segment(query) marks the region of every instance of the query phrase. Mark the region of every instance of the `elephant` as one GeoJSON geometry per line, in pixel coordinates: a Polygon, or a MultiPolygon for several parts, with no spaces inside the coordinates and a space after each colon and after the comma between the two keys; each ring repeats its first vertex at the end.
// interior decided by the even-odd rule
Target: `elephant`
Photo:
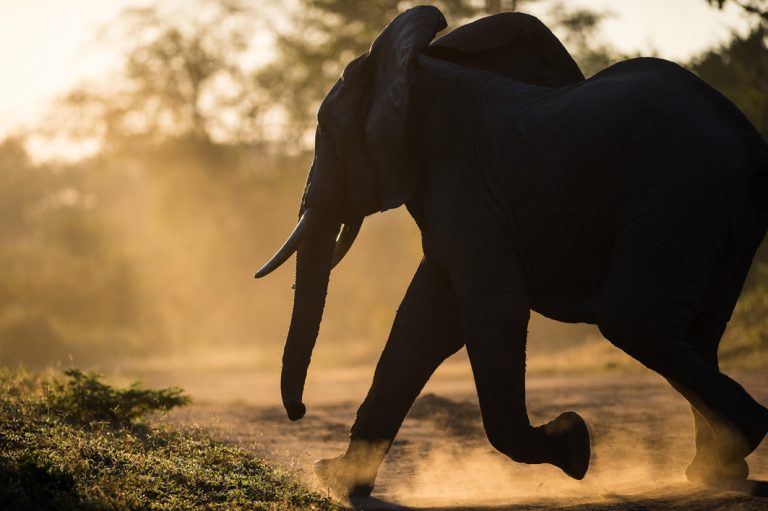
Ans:
{"type": "Polygon", "coordinates": [[[479,401],[483,426],[491,446],[518,463],[551,463],[576,480],[586,476],[591,452],[589,429],[580,415],[569,411],[540,426],[530,424],[525,401],[526,335],[531,309],[560,322],[595,324],[610,342],[666,379],[690,403],[694,418],[696,455],[686,470],[687,479],[703,485],[748,478],[746,456],[755,450],[768,431],[768,410],[719,369],[717,349],[758,247],[768,228],[768,144],[733,103],[688,71],[662,58],[638,58],[620,62],[587,79],[555,35],[537,18],[521,13],[501,13],[470,22],[433,41],[448,24],[434,6],[418,6],[400,13],[376,38],[369,50],[348,65],[319,108],[314,155],[293,234],[255,277],[263,277],[297,253],[294,305],[282,361],[281,394],[289,419],[298,420],[307,412],[301,395],[323,312],[331,269],[345,256],[367,215],[405,205],[421,232],[423,257],[399,308],[368,393],[351,428],[349,446],[342,456],[317,462],[316,471],[329,487],[347,496],[370,495],[380,465],[410,407],[433,372],[449,356],[466,346],[479,401]]]}

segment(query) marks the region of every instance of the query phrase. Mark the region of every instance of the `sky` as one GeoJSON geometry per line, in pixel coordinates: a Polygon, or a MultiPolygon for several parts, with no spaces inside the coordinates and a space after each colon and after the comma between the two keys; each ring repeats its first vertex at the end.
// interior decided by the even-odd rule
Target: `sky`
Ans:
{"type": "MultiPolygon", "coordinates": [[[[147,0],[0,0],[0,61],[4,67],[3,78],[0,82],[0,137],[22,127],[31,127],[45,112],[51,101],[74,86],[90,78],[104,76],[117,65],[116,54],[98,43],[95,35],[100,27],[116,17],[124,7],[150,4],[147,0]]],[[[568,6],[579,5],[611,12],[612,16],[604,23],[602,35],[608,43],[625,52],[651,52],[670,60],[683,61],[716,44],[727,41],[732,30],[745,32],[747,24],[738,8],[732,5],[721,11],[712,8],[703,0],[566,0],[568,6]]],[[[523,9],[540,16],[549,2],[539,5],[533,3],[523,9]]]]}

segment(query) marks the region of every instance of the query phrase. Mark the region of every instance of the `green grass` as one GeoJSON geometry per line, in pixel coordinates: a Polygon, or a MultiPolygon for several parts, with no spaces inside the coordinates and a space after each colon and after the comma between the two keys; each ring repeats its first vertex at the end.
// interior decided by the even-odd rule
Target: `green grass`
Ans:
{"type": "Polygon", "coordinates": [[[0,370],[0,510],[271,510],[338,509],[330,499],[309,491],[292,477],[244,451],[218,442],[199,432],[154,426],[142,420],[147,414],[185,405],[190,401],[179,389],[147,390],[134,385],[125,389],[116,389],[103,383],[101,376],[72,370],[65,372],[66,379],[46,378],[22,371],[0,370]]]}

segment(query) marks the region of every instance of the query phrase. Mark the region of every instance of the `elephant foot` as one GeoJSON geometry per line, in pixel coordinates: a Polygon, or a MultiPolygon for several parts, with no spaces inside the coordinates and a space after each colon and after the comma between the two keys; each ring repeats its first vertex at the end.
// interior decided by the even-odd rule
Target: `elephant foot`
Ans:
{"type": "Polygon", "coordinates": [[[589,431],[585,422],[578,414],[572,412],[566,412],[541,427],[541,431],[545,436],[550,447],[550,454],[548,462],[558,467],[571,477],[578,480],[582,480],[588,470],[591,452],[589,431]]]}
{"type": "Polygon", "coordinates": [[[316,462],[314,468],[315,473],[320,480],[323,487],[336,497],[346,498],[370,496],[373,489],[375,478],[375,472],[373,475],[363,473],[342,455],[335,458],[323,459],[316,462]]]}
{"type": "Polygon", "coordinates": [[[372,443],[359,441],[350,442],[348,450],[344,455],[333,458],[318,460],[314,466],[314,470],[323,487],[339,498],[357,498],[370,496],[373,489],[378,468],[389,447],[389,442],[372,443]]]}
{"type": "Polygon", "coordinates": [[[697,450],[696,455],[686,470],[686,477],[691,482],[716,486],[743,481],[749,477],[749,467],[744,458],[753,452],[760,444],[768,432],[768,411],[761,407],[761,412],[758,419],[750,421],[745,427],[739,428],[721,423],[713,423],[714,443],[707,448],[697,450]]]}
{"type": "Polygon", "coordinates": [[[719,460],[721,465],[733,465],[738,464],[758,447],[768,433],[768,411],[760,405],[757,417],[749,420],[742,420],[739,428],[732,424],[717,423],[711,424],[714,435],[715,449],[715,455],[719,460]]]}
{"type": "Polygon", "coordinates": [[[722,462],[714,455],[706,455],[697,453],[693,460],[687,468],[685,473],[688,481],[699,484],[719,486],[727,482],[740,481],[746,480],[749,474],[749,467],[744,459],[733,460],[729,462],[722,462]]]}

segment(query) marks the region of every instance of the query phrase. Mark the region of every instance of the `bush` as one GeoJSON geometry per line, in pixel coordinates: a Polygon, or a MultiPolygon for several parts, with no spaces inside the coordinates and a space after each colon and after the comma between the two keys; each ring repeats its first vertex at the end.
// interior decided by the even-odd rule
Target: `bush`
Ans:
{"type": "Polygon", "coordinates": [[[201,432],[154,426],[142,419],[148,413],[186,404],[189,400],[180,389],[144,390],[134,385],[126,389],[115,389],[103,383],[98,375],[72,370],[66,372],[67,380],[44,379],[29,373],[0,370],[0,509],[5,511],[26,510],[272,510],[337,509],[330,500],[303,487],[290,475],[275,469],[247,452],[215,441],[201,432]]]}
{"type": "Polygon", "coordinates": [[[190,402],[190,398],[184,395],[180,388],[171,388],[158,390],[142,389],[136,383],[125,389],[116,389],[103,383],[99,374],[85,374],[76,369],[70,369],[63,372],[69,378],[67,382],[54,381],[48,399],[51,410],[71,422],[82,424],[89,424],[95,422],[107,422],[114,426],[126,426],[149,413],[157,411],[167,411],[173,408],[186,405],[190,402]]]}

